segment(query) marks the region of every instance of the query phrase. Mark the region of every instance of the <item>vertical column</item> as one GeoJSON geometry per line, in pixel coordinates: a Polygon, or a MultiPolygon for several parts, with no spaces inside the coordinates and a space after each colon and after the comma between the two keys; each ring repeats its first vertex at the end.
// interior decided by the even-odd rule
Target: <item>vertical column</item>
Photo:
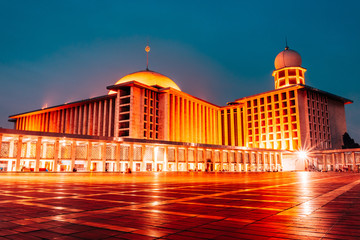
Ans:
{"type": "Polygon", "coordinates": [[[134,150],[134,145],[131,143],[129,146],[129,167],[133,172],[133,160],[134,156],[133,158],[134,152],[133,154],[134,150]]]}
{"type": "Polygon", "coordinates": [[[203,141],[205,144],[208,143],[210,128],[208,124],[208,107],[206,106],[204,106],[204,126],[203,124],[204,128],[204,139],[203,141]]]}
{"type": "Polygon", "coordinates": [[[203,143],[203,141],[202,134],[203,136],[202,125],[203,127],[202,120],[203,116],[202,115],[202,105],[199,104],[198,107],[198,124],[197,122],[198,130],[197,128],[198,132],[198,143],[203,143]]]}
{"type": "Polygon", "coordinates": [[[74,107],[73,110],[73,125],[72,134],[77,134],[78,130],[78,107],[74,107]]]}
{"type": "Polygon", "coordinates": [[[222,110],[219,110],[217,115],[218,115],[217,119],[218,123],[218,144],[220,145],[224,145],[224,142],[222,140],[222,127],[221,114],[222,110]]]}
{"type": "MultiPolygon", "coordinates": [[[[1,154],[2,140],[2,134],[0,132],[0,156],[1,154]]],[[[10,156],[11,156],[11,155],[10,154],[10,156]]]]}
{"type": "Polygon", "coordinates": [[[59,162],[58,164],[59,158],[59,148],[60,142],[59,144],[59,139],[57,139],[55,140],[54,149],[54,167],[53,171],[57,171],[59,170],[58,168],[59,162]]]}
{"type": "Polygon", "coordinates": [[[216,171],[215,170],[215,153],[214,149],[211,149],[211,158],[212,170],[211,169],[210,167],[209,171],[216,171]]]}
{"type": "Polygon", "coordinates": [[[194,157],[195,167],[195,171],[199,170],[198,169],[198,147],[195,147],[193,151],[194,157]]]}
{"type": "Polygon", "coordinates": [[[193,120],[194,128],[193,132],[194,136],[194,142],[199,143],[198,132],[199,125],[198,124],[198,114],[199,116],[198,103],[196,102],[194,102],[194,112],[193,114],[194,118],[193,120]]]}
{"type": "Polygon", "coordinates": [[[237,171],[239,171],[239,152],[237,151],[233,152],[236,154],[234,154],[235,162],[235,166],[234,170],[237,171]]]}
{"type": "Polygon", "coordinates": [[[65,132],[65,113],[66,109],[62,109],[64,110],[61,110],[60,127],[60,132],[63,133],[65,132]]]}
{"type": "Polygon", "coordinates": [[[214,108],[212,112],[212,116],[213,128],[213,137],[212,144],[218,144],[218,138],[217,133],[218,135],[217,128],[218,130],[217,117],[217,112],[218,110],[214,108]]]}
{"type": "MultiPolygon", "coordinates": [[[[115,108],[114,115],[115,113],[114,120],[114,137],[118,137],[119,135],[119,121],[120,107],[119,109],[120,103],[120,91],[118,88],[117,93],[117,95],[115,101],[115,108]]],[[[98,127],[98,132],[99,134],[100,130],[98,127]]],[[[100,115],[100,110],[99,113],[100,115]]]]}
{"type": "Polygon", "coordinates": [[[103,116],[103,129],[102,136],[106,136],[107,124],[107,100],[104,100],[103,116]]]}
{"type": "Polygon", "coordinates": [[[351,154],[351,158],[353,167],[353,171],[355,172],[356,166],[355,155],[355,151],[352,151],[351,154]]]}
{"type": "Polygon", "coordinates": [[[169,146],[165,145],[164,150],[164,165],[163,167],[164,171],[168,171],[168,147],[169,146]]]}
{"type": "Polygon", "coordinates": [[[209,107],[208,116],[209,117],[209,121],[210,135],[207,143],[210,144],[214,144],[214,130],[213,117],[213,113],[214,109],[209,107]]]}
{"type": "Polygon", "coordinates": [[[189,130],[190,142],[195,142],[194,135],[194,111],[193,106],[194,108],[194,103],[190,101],[189,102],[190,106],[188,107],[190,107],[189,112],[189,130]]]}
{"type": "Polygon", "coordinates": [[[106,144],[107,143],[104,142],[100,143],[101,148],[101,152],[102,166],[102,170],[103,172],[107,172],[108,170],[106,166],[106,144]]]}
{"type": "Polygon", "coordinates": [[[34,171],[37,172],[39,172],[40,159],[41,155],[41,147],[42,137],[38,137],[37,140],[36,144],[35,161],[35,167],[34,171]]]}
{"type": "Polygon", "coordinates": [[[178,147],[177,145],[174,149],[175,164],[176,171],[179,171],[178,164],[178,147]]]}
{"type": "Polygon", "coordinates": [[[81,121],[82,117],[82,106],[78,106],[76,111],[77,115],[76,120],[76,132],[74,133],[79,134],[81,134],[81,127],[82,123],[81,125],[82,119],[81,121]]]}
{"type": "Polygon", "coordinates": [[[91,168],[91,163],[92,143],[91,141],[88,141],[88,147],[87,156],[87,160],[86,171],[88,171],[89,172],[91,168]]]}
{"type": "Polygon", "coordinates": [[[144,161],[145,157],[144,159],[145,155],[145,150],[146,146],[145,144],[141,144],[141,157],[142,161],[143,171],[146,171],[146,163],[144,161]]]}
{"type": "Polygon", "coordinates": [[[156,149],[157,147],[155,146],[153,147],[152,148],[152,157],[153,161],[151,162],[153,162],[152,171],[157,171],[157,165],[156,167],[157,163],[157,154],[155,154],[156,149]]]}
{"type": "MultiPolygon", "coordinates": [[[[241,109],[239,106],[237,109],[237,126],[238,142],[238,146],[243,146],[244,143],[242,141],[242,136],[243,132],[242,134],[243,129],[241,125],[241,109]]],[[[267,113],[266,116],[266,124],[268,123],[267,120],[267,113]]],[[[269,128],[265,128],[267,129],[269,128]]],[[[269,130],[265,130],[267,131],[269,130]]]]}
{"type": "Polygon", "coordinates": [[[169,140],[171,141],[175,141],[176,137],[175,132],[176,125],[175,124],[176,115],[175,117],[175,97],[172,93],[170,96],[170,126],[169,130],[170,138],[169,140]]]}
{"type": "Polygon", "coordinates": [[[75,168],[76,152],[76,141],[74,140],[72,141],[71,150],[71,158],[70,171],[73,171],[74,167],[75,168]]]}
{"type": "Polygon", "coordinates": [[[234,110],[232,107],[230,110],[230,128],[231,140],[231,144],[229,145],[234,146],[235,146],[235,131],[234,116],[234,110]]]}
{"type": "Polygon", "coordinates": [[[225,152],[222,150],[220,150],[219,153],[220,167],[219,171],[222,171],[224,169],[223,166],[223,160],[225,152]]]}
{"type": "Polygon", "coordinates": [[[67,108],[66,110],[66,114],[65,127],[65,131],[63,132],[68,133],[70,133],[71,129],[70,126],[72,118],[71,120],[71,108],[67,108]]]}
{"type": "Polygon", "coordinates": [[[120,172],[121,171],[120,164],[120,143],[117,143],[116,146],[116,171],[120,172]]]}
{"type": "Polygon", "coordinates": [[[185,159],[186,169],[186,171],[189,171],[188,154],[189,151],[187,150],[190,148],[186,147],[185,146],[184,153],[185,157],[184,155],[185,159]]]}
{"type": "Polygon", "coordinates": [[[181,115],[180,110],[180,97],[178,96],[175,97],[176,102],[175,106],[176,108],[176,112],[175,110],[176,115],[175,122],[176,120],[176,125],[175,123],[174,127],[173,131],[175,131],[175,141],[180,141],[180,119],[181,115]]]}
{"type": "Polygon", "coordinates": [[[113,99],[109,99],[109,105],[108,120],[108,132],[107,136],[110,137],[112,136],[111,132],[112,128],[112,123],[113,125],[112,121],[113,117],[112,115],[113,111],[112,107],[113,109],[113,99]]]}
{"type": "Polygon", "coordinates": [[[224,143],[222,144],[227,145],[231,144],[228,141],[228,136],[229,130],[228,121],[227,116],[228,118],[228,109],[224,109],[224,124],[223,128],[224,126],[223,132],[224,130],[224,143]]]}
{"type": "Polygon", "coordinates": [[[180,133],[180,141],[184,141],[184,142],[186,141],[185,134],[185,99],[181,97],[182,98],[179,98],[181,106],[180,111],[181,111],[180,115],[181,119],[180,122],[181,120],[180,124],[181,128],[180,133]]]}
{"type": "Polygon", "coordinates": [[[87,116],[88,114],[87,121],[87,135],[93,135],[93,109],[94,105],[93,103],[89,103],[88,106],[88,112],[87,116]]]}
{"type": "Polygon", "coordinates": [[[29,116],[29,126],[28,130],[31,130],[29,131],[33,130],[33,116],[29,116]]]}
{"type": "Polygon", "coordinates": [[[53,132],[54,122],[54,112],[49,112],[48,115],[49,120],[48,121],[48,132],[53,132]]]}
{"type": "Polygon", "coordinates": [[[61,132],[61,112],[63,111],[59,110],[58,109],[57,114],[56,118],[57,116],[56,125],[56,132],[59,133],[61,132]]]}
{"type": "Polygon", "coordinates": [[[87,110],[88,112],[87,108],[87,104],[84,104],[83,109],[83,116],[82,123],[83,121],[82,126],[83,124],[82,129],[82,135],[86,135],[87,133],[87,110]]]}
{"type": "Polygon", "coordinates": [[[20,136],[19,135],[18,142],[17,150],[16,165],[16,171],[21,171],[20,161],[21,159],[22,142],[22,138],[24,137],[20,136]]]}
{"type": "Polygon", "coordinates": [[[259,163],[260,161],[259,156],[259,152],[255,152],[255,159],[256,171],[258,171],[259,167],[259,163]]]}
{"type": "Polygon", "coordinates": [[[189,120],[190,120],[189,115],[189,100],[185,99],[183,100],[185,105],[184,114],[185,115],[184,118],[185,119],[184,126],[185,136],[184,140],[187,142],[190,142],[189,127],[190,127],[189,120]]]}
{"type": "Polygon", "coordinates": [[[23,117],[19,119],[20,121],[19,129],[17,130],[24,130],[25,118],[26,117],[23,117]]]}
{"type": "MultiPolygon", "coordinates": [[[[102,136],[102,128],[103,124],[101,123],[103,123],[102,114],[103,110],[102,109],[102,101],[99,101],[98,104],[98,136],[102,136]]],[[[116,125],[117,129],[117,135],[118,133],[118,128],[119,130],[118,121],[116,125]]],[[[119,91],[121,90],[118,90],[118,94],[119,96],[119,91]]],[[[119,97],[117,98],[118,100],[119,102],[119,97]]],[[[119,117],[119,116],[120,115],[116,116],[119,117]]],[[[118,110],[119,112],[119,107],[118,110]]]]}
{"type": "Polygon", "coordinates": [[[92,118],[93,120],[91,124],[92,124],[92,127],[93,131],[92,135],[95,135],[96,136],[98,132],[96,121],[97,119],[97,102],[94,102],[93,105],[93,112],[92,116],[93,114],[92,118]]]}
{"type": "Polygon", "coordinates": [[[207,133],[206,128],[206,107],[204,104],[202,107],[202,120],[201,124],[202,128],[201,133],[202,131],[202,143],[206,143],[206,137],[207,133]]]}
{"type": "Polygon", "coordinates": [[[69,132],[67,133],[73,134],[74,132],[74,107],[73,107],[69,109],[70,113],[69,126],[69,132]]]}

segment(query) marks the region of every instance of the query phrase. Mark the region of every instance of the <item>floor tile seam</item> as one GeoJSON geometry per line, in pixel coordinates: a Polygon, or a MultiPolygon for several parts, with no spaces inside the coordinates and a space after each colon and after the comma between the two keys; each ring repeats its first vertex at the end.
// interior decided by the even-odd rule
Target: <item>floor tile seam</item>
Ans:
{"type": "MultiPolygon", "coordinates": [[[[343,221],[346,215],[346,211],[342,211],[342,215],[338,217],[336,222],[333,223],[331,227],[330,227],[326,233],[325,232],[321,239],[323,239],[330,231],[331,233],[332,228],[333,230],[334,228],[339,222],[343,221]]],[[[358,184],[354,184],[351,188],[347,189],[349,190],[356,186],[358,184]]],[[[359,185],[360,181],[360,180],[358,180],[354,182],[358,182],[359,185]]],[[[341,194],[335,197],[335,198],[341,195],[341,194]]],[[[352,207],[350,206],[349,206],[348,209],[352,207]]],[[[350,228],[349,230],[351,230],[350,228]]]]}
{"type": "Polygon", "coordinates": [[[199,203],[195,202],[182,202],[182,204],[195,205],[206,206],[213,207],[230,208],[250,209],[259,210],[279,211],[283,211],[283,209],[270,208],[258,207],[242,206],[241,204],[240,206],[234,205],[216,204],[199,203]]]}
{"type": "MultiPolygon", "coordinates": [[[[190,230],[197,228],[205,226],[209,224],[210,223],[204,223],[204,224],[193,227],[191,227],[187,229],[182,230],[172,234],[171,234],[167,236],[175,235],[179,235],[183,236],[188,237],[188,235],[181,235],[181,233],[188,232],[190,232],[188,231],[195,233],[193,234],[197,234],[199,232],[192,231],[190,230]]],[[[203,239],[216,239],[217,235],[216,237],[211,238],[205,237],[207,238],[200,238],[203,239]]],[[[163,239],[165,238],[161,238],[159,239],[163,239]]],[[[213,221],[216,222],[218,221],[213,221]]],[[[206,232],[205,234],[207,234],[206,232]]],[[[209,234],[211,234],[210,232],[209,234]]],[[[214,234],[213,232],[212,234],[214,234]]]]}
{"type": "MultiPolygon", "coordinates": [[[[275,213],[271,215],[258,220],[256,220],[253,222],[245,225],[244,227],[245,227],[253,223],[260,222],[263,220],[275,215],[279,214],[280,213],[275,213]]],[[[301,183],[301,180],[300,182],[296,182],[284,184],[280,184],[277,186],[291,185],[299,183],[301,183]]],[[[314,181],[320,181],[325,179],[314,179],[316,180],[311,180],[314,181]]],[[[271,186],[263,186],[265,187],[260,187],[263,188],[271,188],[271,186]]],[[[330,178],[332,178],[331,176],[330,178]]],[[[328,179],[327,177],[326,179],[328,179]]]]}
{"type": "Polygon", "coordinates": [[[57,221],[70,222],[76,224],[78,224],[92,227],[96,227],[102,229],[106,228],[105,229],[118,231],[123,232],[131,232],[136,231],[141,229],[139,229],[119,226],[108,224],[93,222],[86,221],[82,220],[74,219],[61,219],[57,221]],[[121,229],[123,230],[118,230],[121,229]]]}
{"type": "Polygon", "coordinates": [[[30,206],[35,206],[39,207],[48,208],[56,210],[64,210],[72,212],[80,212],[84,210],[79,209],[69,208],[65,207],[61,207],[57,206],[44,204],[32,202],[23,201],[19,200],[16,200],[12,202],[15,202],[19,204],[30,206]]]}
{"type": "MultiPolygon", "coordinates": [[[[102,201],[106,201],[106,199],[97,199],[85,198],[78,196],[72,196],[66,197],[59,196],[55,197],[49,197],[43,198],[29,197],[25,199],[7,200],[0,201],[0,203],[5,203],[17,201],[19,202],[32,201],[36,200],[37,201],[53,200],[64,199],[64,198],[71,199],[82,199],[91,200],[102,201]]],[[[103,194],[99,194],[95,195],[85,195],[88,196],[92,196],[105,195],[103,194]]],[[[166,197],[164,198],[174,199],[174,197],[166,197]]],[[[156,198],[156,196],[151,196],[154,198],[156,198]]],[[[145,197],[147,196],[142,196],[145,197]]],[[[127,202],[122,202],[125,203],[127,202]]],[[[108,194],[107,192],[106,194],[108,194]]],[[[84,194],[83,196],[85,196],[84,194]]],[[[137,196],[139,196],[138,194],[137,196]]],[[[141,198],[141,195],[140,196],[141,198]]]]}
{"type": "Polygon", "coordinates": [[[266,186],[254,188],[242,189],[224,192],[211,194],[205,195],[199,195],[201,196],[183,198],[175,200],[173,201],[179,202],[184,201],[195,200],[205,198],[214,197],[232,194],[243,192],[246,192],[260,190],[271,188],[275,188],[283,186],[285,186],[297,184],[302,182],[294,182],[290,183],[281,184],[266,186]]]}
{"type": "Polygon", "coordinates": [[[334,199],[338,196],[344,193],[360,183],[360,179],[346,185],[333,190],[325,194],[327,196],[322,195],[299,204],[295,206],[285,210],[277,215],[286,215],[287,212],[295,211],[301,209],[299,208],[304,207],[306,208],[305,204],[310,205],[311,202],[314,206],[315,205],[322,205],[316,209],[315,209],[310,213],[305,215],[309,215],[315,211],[328,203],[334,199]],[[314,203],[318,202],[315,204],[314,203]]]}
{"type": "Polygon", "coordinates": [[[1,193],[0,195],[4,196],[13,197],[21,198],[26,199],[30,199],[34,197],[24,196],[23,196],[16,194],[7,194],[1,193]]]}
{"type": "MultiPolygon", "coordinates": [[[[210,196],[212,197],[217,196],[227,195],[229,194],[243,192],[247,192],[257,190],[259,190],[271,188],[277,188],[279,187],[292,185],[302,183],[302,181],[296,181],[298,182],[293,182],[281,184],[272,185],[260,187],[255,188],[241,189],[232,191],[217,193],[212,194],[208,195],[201,195],[200,197],[202,198],[210,196]]],[[[327,180],[332,178],[336,178],[339,176],[334,176],[336,177],[322,178],[311,180],[309,180],[315,182],[318,181],[322,181],[327,180]]]]}
{"type": "Polygon", "coordinates": [[[96,199],[88,198],[80,197],[76,199],[78,199],[92,201],[106,202],[113,203],[122,203],[131,205],[132,204],[136,204],[136,202],[132,202],[120,201],[115,200],[103,199],[96,199]]]}
{"type": "MultiPolygon", "coordinates": [[[[226,193],[221,193],[206,195],[201,195],[195,198],[193,196],[192,199],[186,198],[172,200],[168,200],[159,202],[156,202],[156,205],[162,205],[171,203],[175,203],[185,201],[204,198],[213,195],[218,195],[216,196],[222,195],[226,195],[230,193],[228,192],[224,192],[226,193]]],[[[144,203],[142,204],[132,205],[128,206],[111,208],[110,208],[105,211],[112,211],[109,209],[120,210],[131,210],[146,207],[150,207],[155,205],[152,203],[144,203]]],[[[290,183],[277,185],[267,186],[262,187],[253,189],[243,189],[232,191],[229,192],[234,193],[246,191],[251,191],[255,190],[271,188],[286,185],[290,185],[298,183],[299,182],[293,182],[295,183],[290,183]]],[[[323,179],[318,179],[315,181],[321,180],[325,180],[323,179]]],[[[98,210],[94,210],[95,212],[100,211],[98,210]]],[[[101,211],[103,211],[103,210],[99,210],[101,211]]]]}
{"type": "MultiPolygon", "coordinates": [[[[287,201],[273,200],[267,200],[251,199],[238,199],[222,197],[216,197],[213,199],[225,200],[242,201],[259,202],[264,202],[281,203],[285,203],[296,204],[300,202],[287,201]]],[[[265,196],[263,195],[258,195],[261,196],[265,196]]]]}
{"type": "Polygon", "coordinates": [[[141,208],[143,209],[137,209],[133,211],[137,211],[146,212],[155,213],[159,213],[172,215],[181,216],[191,217],[196,218],[196,217],[208,219],[216,219],[221,220],[225,218],[223,217],[215,216],[199,214],[190,213],[186,213],[180,212],[170,211],[154,209],[147,209],[141,208]]]}

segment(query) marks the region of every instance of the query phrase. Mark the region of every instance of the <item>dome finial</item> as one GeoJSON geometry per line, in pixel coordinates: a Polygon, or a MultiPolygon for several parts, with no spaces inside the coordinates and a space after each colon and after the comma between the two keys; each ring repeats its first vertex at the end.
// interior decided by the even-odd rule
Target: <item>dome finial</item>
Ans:
{"type": "Polygon", "coordinates": [[[289,49],[287,41],[287,35],[285,38],[286,47],[285,45],[285,50],[288,50],[289,49]]]}
{"type": "Polygon", "coordinates": [[[149,65],[148,56],[150,51],[149,42],[148,40],[147,43],[147,47],[146,45],[145,50],[147,54],[147,63],[146,70],[148,71],[149,70],[148,65],[149,65]]]}

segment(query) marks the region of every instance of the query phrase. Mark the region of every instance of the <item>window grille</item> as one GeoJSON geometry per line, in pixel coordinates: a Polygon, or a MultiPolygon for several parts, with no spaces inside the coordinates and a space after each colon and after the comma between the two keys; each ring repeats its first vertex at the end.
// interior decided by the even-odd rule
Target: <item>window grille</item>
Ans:
{"type": "Polygon", "coordinates": [[[82,160],[87,159],[87,146],[85,145],[78,145],[80,146],[76,146],[75,157],[77,159],[82,160]]]}
{"type": "Polygon", "coordinates": [[[0,157],[7,158],[9,157],[10,147],[10,143],[8,142],[2,142],[1,145],[0,157]]]}

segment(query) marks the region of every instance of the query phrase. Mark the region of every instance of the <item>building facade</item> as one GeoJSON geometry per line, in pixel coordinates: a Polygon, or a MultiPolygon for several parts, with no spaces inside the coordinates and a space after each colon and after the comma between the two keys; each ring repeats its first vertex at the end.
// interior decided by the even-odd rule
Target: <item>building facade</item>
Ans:
{"type": "MultiPolygon", "coordinates": [[[[293,151],[300,150],[312,150],[339,149],[342,145],[342,136],[346,132],[345,105],[353,101],[305,85],[305,70],[302,66],[301,56],[297,52],[286,47],[284,51],[280,52],[275,59],[275,69],[273,73],[275,89],[270,91],[241,98],[229,103],[225,106],[219,106],[183,92],[173,80],[157,72],[146,70],[133,73],[125,76],[111,86],[107,86],[108,94],[103,96],[27,112],[10,116],[10,121],[14,121],[14,129],[20,131],[35,131],[40,133],[64,135],[70,137],[118,139],[131,139],[161,141],[183,144],[198,144],[240,148],[293,151]]],[[[205,169],[197,165],[189,169],[205,169]]],[[[173,169],[167,165],[165,169],[173,169]]]]}

